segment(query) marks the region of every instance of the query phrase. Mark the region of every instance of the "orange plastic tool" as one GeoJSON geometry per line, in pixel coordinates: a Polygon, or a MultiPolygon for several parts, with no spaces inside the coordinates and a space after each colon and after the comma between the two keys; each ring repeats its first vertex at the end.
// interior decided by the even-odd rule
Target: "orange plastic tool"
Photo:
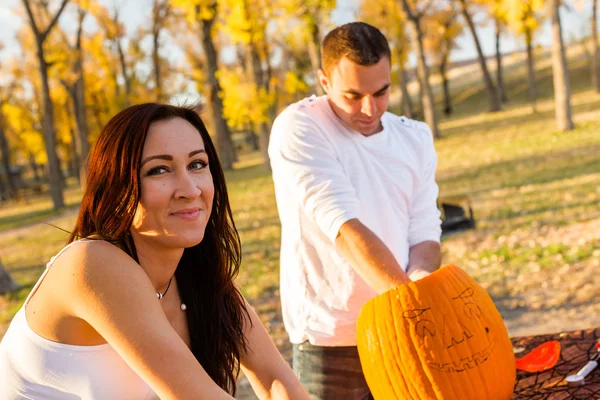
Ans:
{"type": "Polygon", "coordinates": [[[516,369],[528,372],[540,372],[554,367],[559,359],[560,357],[560,351],[561,347],[558,341],[554,340],[543,343],[521,358],[516,359],[516,369]]]}

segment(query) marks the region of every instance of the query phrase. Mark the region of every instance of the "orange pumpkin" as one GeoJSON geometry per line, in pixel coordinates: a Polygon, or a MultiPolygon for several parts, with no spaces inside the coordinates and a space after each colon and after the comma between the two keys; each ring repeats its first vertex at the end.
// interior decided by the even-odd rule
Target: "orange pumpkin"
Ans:
{"type": "Polygon", "coordinates": [[[400,286],[374,298],[364,305],[359,316],[357,328],[357,343],[361,362],[367,382],[375,398],[383,400],[408,399],[506,400],[512,395],[516,379],[515,359],[511,342],[501,316],[486,291],[456,265],[446,265],[423,279],[400,286]]]}

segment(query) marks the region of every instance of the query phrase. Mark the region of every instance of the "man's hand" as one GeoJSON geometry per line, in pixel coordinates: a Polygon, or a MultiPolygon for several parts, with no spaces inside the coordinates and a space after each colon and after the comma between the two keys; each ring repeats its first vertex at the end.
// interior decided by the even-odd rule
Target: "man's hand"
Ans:
{"type": "Polygon", "coordinates": [[[409,263],[407,269],[407,273],[410,279],[414,281],[421,279],[438,269],[440,267],[441,259],[441,251],[439,243],[432,241],[425,241],[412,246],[409,251],[409,263]]]}
{"type": "Polygon", "coordinates": [[[408,273],[408,276],[411,281],[416,281],[421,279],[431,274],[431,271],[426,270],[421,268],[414,268],[413,270],[408,273]]]}

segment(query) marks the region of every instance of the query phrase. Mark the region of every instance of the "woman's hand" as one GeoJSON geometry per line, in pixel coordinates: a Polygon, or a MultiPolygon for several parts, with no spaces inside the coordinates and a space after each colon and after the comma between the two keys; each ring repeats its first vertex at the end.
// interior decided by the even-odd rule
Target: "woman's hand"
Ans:
{"type": "Polygon", "coordinates": [[[291,368],[281,355],[252,307],[247,302],[247,307],[251,320],[246,324],[245,335],[248,341],[248,350],[246,354],[242,355],[241,364],[243,371],[258,397],[262,400],[272,399],[283,400],[291,399],[298,400],[310,400],[309,396],[300,383],[291,368]]]}

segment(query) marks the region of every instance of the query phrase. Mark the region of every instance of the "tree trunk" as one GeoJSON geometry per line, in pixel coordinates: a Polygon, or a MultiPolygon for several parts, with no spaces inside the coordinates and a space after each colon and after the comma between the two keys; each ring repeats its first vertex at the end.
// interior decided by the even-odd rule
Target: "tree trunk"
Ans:
{"type": "Polygon", "coordinates": [[[537,92],[536,87],[535,72],[533,48],[532,43],[532,33],[530,29],[525,29],[525,35],[527,54],[528,78],[528,95],[530,100],[533,108],[535,111],[536,105],[537,92]]]}
{"type": "Polygon", "coordinates": [[[488,96],[489,108],[489,112],[495,112],[501,110],[500,100],[496,89],[493,83],[487,67],[485,59],[477,34],[475,27],[466,5],[466,0],[460,0],[461,6],[462,14],[470,30],[474,40],[478,55],[479,62],[481,67],[484,82],[488,96]]]}
{"type": "Polygon", "coordinates": [[[153,51],[152,53],[153,67],[155,86],[155,98],[157,102],[162,102],[163,97],[160,60],[158,52],[158,45],[159,47],[158,41],[159,37],[156,33],[153,37],[153,51]]]}
{"type": "Polygon", "coordinates": [[[77,134],[75,130],[72,126],[70,129],[71,137],[72,137],[71,146],[70,150],[72,155],[71,157],[70,164],[71,175],[76,176],[79,182],[81,187],[81,180],[82,176],[80,172],[81,170],[81,163],[78,154],[78,140],[76,140],[77,134]]]}
{"type": "Polygon", "coordinates": [[[41,78],[42,88],[43,114],[42,123],[43,134],[46,151],[48,167],[48,176],[52,200],[54,209],[59,209],[64,207],[62,170],[61,172],[60,162],[56,150],[56,137],[54,123],[54,115],[53,106],[50,93],[48,78],[47,64],[45,58],[42,42],[38,41],[38,49],[39,69],[41,78]]]}
{"type": "Polygon", "coordinates": [[[217,11],[217,4],[216,1],[212,6],[214,10],[212,19],[208,20],[198,20],[201,26],[201,39],[204,52],[206,57],[207,73],[209,88],[209,97],[215,128],[217,146],[222,167],[226,170],[230,170],[233,168],[234,154],[234,150],[229,129],[223,115],[223,104],[222,100],[219,96],[221,92],[220,82],[217,76],[218,69],[217,56],[217,52],[212,39],[212,27],[216,17],[217,11]]]}
{"type": "MultiPolygon", "coordinates": [[[[71,146],[70,150],[72,154],[71,159],[70,165],[71,175],[77,176],[80,186],[82,177],[81,170],[81,164],[82,160],[80,157],[79,149],[81,146],[80,142],[79,144],[80,138],[78,134],[73,127],[71,123],[73,119],[73,114],[70,110],[69,104],[65,104],[63,105],[67,114],[67,118],[69,125],[69,130],[71,134],[71,146]]],[[[69,91],[74,93],[74,88],[69,91]]],[[[71,95],[71,99],[73,100],[74,95],[71,95]]],[[[73,109],[75,109],[75,105],[73,103],[73,109]]]]}
{"type": "Polygon", "coordinates": [[[48,65],[45,59],[44,47],[44,42],[55,25],[69,0],[63,0],[59,9],[44,31],[40,31],[36,23],[31,9],[29,0],[22,0],[27,12],[32,30],[36,39],[37,51],[42,88],[43,116],[42,121],[42,125],[44,140],[48,162],[48,174],[52,201],[54,209],[59,209],[64,207],[63,189],[63,180],[61,174],[60,163],[56,151],[56,137],[54,123],[53,105],[51,100],[48,79],[48,65]]]}
{"type": "Polygon", "coordinates": [[[435,138],[440,138],[441,136],[438,127],[437,117],[429,80],[429,72],[425,57],[425,53],[423,43],[423,33],[420,26],[420,18],[411,18],[409,23],[413,31],[413,35],[416,43],[417,69],[419,79],[421,100],[423,113],[425,121],[429,126],[435,138]]]}
{"type": "Polygon", "coordinates": [[[409,91],[408,92],[407,82],[406,69],[405,71],[404,66],[400,66],[400,68],[398,76],[400,88],[402,93],[401,108],[403,112],[406,117],[412,119],[413,117],[413,106],[409,91]]]}
{"type": "Polygon", "coordinates": [[[77,145],[78,169],[78,179],[83,189],[87,169],[86,160],[90,150],[89,131],[87,121],[85,98],[85,87],[83,63],[82,38],[82,29],[83,21],[86,15],[85,11],[80,10],[79,19],[79,25],[75,49],[76,59],[74,66],[74,72],[78,77],[74,84],[72,95],[72,99],[78,135],[77,145]]]}
{"type": "Polygon", "coordinates": [[[10,276],[3,265],[0,259],[0,295],[12,292],[18,290],[22,287],[14,281],[10,276]]]}
{"type": "Polygon", "coordinates": [[[570,93],[570,88],[567,65],[562,35],[562,31],[559,10],[561,0],[552,0],[550,6],[552,29],[552,52],[553,80],[555,96],[555,110],[558,129],[562,131],[572,130],[574,127],[571,114],[570,93]]]}
{"type": "Polygon", "coordinates": [[[12,179],[12,175],[10,173],[10,150],[8,146],[8,142],[6,138],[5,125],[5,120],[2,108],[2,100],[0,97],[0,154],[2,158],[2,165],[5,172],[6,180],[6,187],[3,188],[2,192],[2,196],[7,198],[11,198],[15,196],[17,188],[12,179]]]}
{"type": "MultiPolygon", "coordinates": [[[[129,106],[132,92],[131,83],[131,76],[128,72],[125,56],[121,42],[123,34],[120,33],[114,36],[113,41],[116,46],[117,51],[119,59],[119,66],[124,81],[125,87],[125,93],[124,106],[129,106]]],[[[112,21],[115,26],[119,26],[119,13],[117,8],[115,8],[113,17],[112,21]]],[[[120,91],[118,88],[115,92],[119,93],[120,91]]],[[[117,89],[119,86],[118,82],[114,82],[117,84],[117,89]]]]}
{"type": "Polygon", "coordinates": [[[28,159],[30,164],[30,166],[34,175],[34,181],[38,184],[42,184],[41,180],[40,173],[38,169],[39,168],[36,162],[35,157],[33,153],[29,153],[28,155],[28,159]]]}
{"type": "Polygon", "coordinates": [[[320,96],[324,94],[324,91],[317,77],[317,72],[321,67],[320,40],[320,32],[318,24],[315,16],[311,16],[311,22],[309,27],[310,31],[311,39],[308,44],[308,48],[309,56],[312,68],[315,77],[314,88],[317,95],[320,96]]]}
{"type": "Polygon", "coordinates": [[[440,74],[442,78],[443,89],[444,99],[444,115],[449,116],[453,113],[451,98],[449,88],[449,81],[447,77],[447,73],[448,54],[447,52],[443,52],[440,63],[439,68],[440,74]]]}
{"type": "MultiPolygon", "coordinates": [[[[247,54],[249,58],[248,63],[248,70],[257,88],[265,90],[268,94],[269,89],[265,83],[264,74],[258,50],[253,38],[252,35],[250,41],[248,44],[248,49],[247,54]]],[[[264,160],[264,164],[267,169],[270,170],[270,160],[268,152],[268,147],[270,135],[270,128],[266,123],[262,123],[257,127],[256,127],[259,133],[259,146],[264,160]]]]}
{"type": "Polygon", "coordinates": [[[6,193],[6,187],[5,189],[4,179],[1,173],[0,175],[0,203],[3,201],[8,200],[8,198],[5,193],[6,193]]]}
{"type": "Polygon", "coordinates": [[[593,0],[592,17],[591,25],[592,31],[591,37],[592,43],[592,62],[591,67],[592,85],[595,90],[600,93],[600,78],[599,74],[600,62],[600,57],[598,45],[597,20],[598,0],[593,0]]]}
{"type": "Polygon", "coordinates": [[[503,76],[502,58],[502,54],[500,49],[501,45],[501,34],[502,32],[501,27],[501,23],[497,18],[495,21],[495,34],[496,56],[496,60],[497,70],[496,68],[497,86],[498,91],[502,103],[507,103],[508,99],[506,93],[504,85],[503,76]]]}
{"type": "Polygon", "coordinates": [[[260,146],[258,136],[254,131],[254,130],[253,126],[248,132],[246,141],[250,146],[253,151],[257,151],[260,150],[260,146]]]}
{"type": "Polygon", "coordinates": [[[152,38],[153,44],[152,55],[153,71],[155,87],[155,98],[157,102],[165,102],[168,100],[166,96],[163,88],[161,59],[159,54],[160,42],[160,34],[166,19],[168,17],[170,5],[168,0],[154,0],[152,12],[153,18],[151,30],[152,30],[152,38]]]}

